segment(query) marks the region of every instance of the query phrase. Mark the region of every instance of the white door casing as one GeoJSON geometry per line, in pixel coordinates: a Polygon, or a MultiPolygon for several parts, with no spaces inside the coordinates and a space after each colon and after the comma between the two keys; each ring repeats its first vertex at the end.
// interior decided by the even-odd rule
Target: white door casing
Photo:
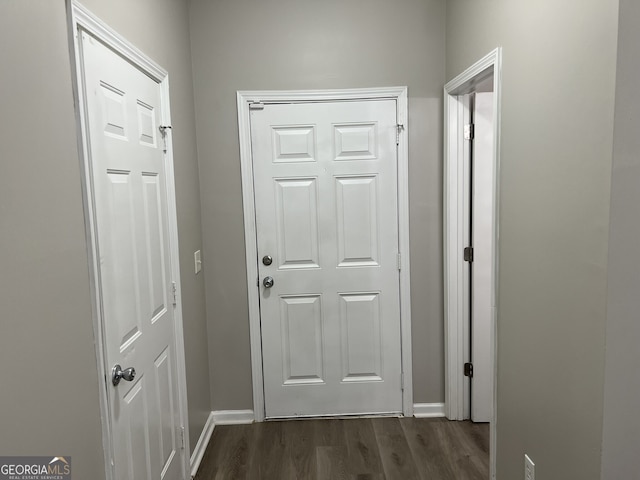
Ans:
{"type": "Polygon", "coordinates": [[[170,133],[158,127],[169,123],[167,75],[81,6],[73,3],[73,25],[74,33],[85,178],[85,212],[91,248],[98,360],[101,379],[103,422],[107,478],[185,479],[188,471],[188,438],[186,434],[186,394],[177,255],[177,233],[170,133]],[[135,367],[136,375],[131,381],[121,380],[117,387],[111,382],[112,366],[135,367]]]}
{"type": "Polygon", "coordinates": [[[270,418],[302,416],[402,412],[398,251],[396,132],[396,100],[363,101],[267,105],[251,111],[251,118],[258,258],[270,255],[273,263],[259,262],[260,279],[274,278],[273,287],[260,286],[261,322],[266,416],[270,418]]]}
{"type": "MultiPolygon", "coordinates": [[[[397,175],[398,198],[395,248],[396,254],[399,250],[402,255],[393,259],[396,293],[399,285],[400,291],[398,299],[401,306],[401,328],[399,341],[402,347],[399,351],[405,382],[403,391],[396,390],[398,400],[394,400],[396,406],[385,406],[377,408],[371,404],[364,403],[357,408],[350,407],[342,408],[346,403],[338,397],[331,406],[330,394],[325,397],[330,408],[321,411],[316,408],[321,402],[314,402],[316,388],[322,386],[330,377],[336,380],[335,385],[352,387],[358,383],[362,386],[374,380],[375,375],[364,371],[376,369],[357,363],[358,352],[354,353],[352,365],[354,374],[349,378],[349,372],[337,367],[345,352],[339,338],[345,331],[346,323],[338,321],[341,314],[344,319],[351,312],[352,318],[356,318],[359,306],[362,312],[375,306],[374,312],[379,307],[380,299],[384,298],[379,285],[375,288],[365,285],[360,288],[348,286],[345,282],[358,276],[358,270],[365,268],[381,268],[365,264],[372,261],[363,254],[348,267],[344,264],[338,268],[339,246],[337,228],[322,226],[328,221],[335,225],[338,218],[337,208],[341,200],[355,193],[356,197],[373,199],[363,193],[375,191],[379,194],[379,178],[362,170],[350,173],[339,170],[349,163],[346,158],[349,154],[364,157],[350,162],[362,165],[372,161],[371,152],[355,152],[354,142],[369,141],[375,129],[375,122],[349,117],[342,120],[328,121],[332,114],[326,112],[332,108],[348,110],[347,100],[363,106],[369,100],[394,100],[393,110],[397,117],[391,122],[406,125],[406,87],[394,88],[341,90],[337,91],[244,92],[238,92],[238,102],[245,222],[246,257],[248,278],[254,395],[254,409],[257,422],[264,419],[265,390],[270,396],[266,368],[269,354],[265,353],[265,370],[263,378],[263,347],[260,328],[260,302],[278,316],[278,323],[286,326],[288,322],[280,322],[288,315],[290,319],[298,312],[309,312],[309,316],[299,318],[319,318],[318,315],[329,316],[336,319],[335,325],[327,328],[321,323],[308,321],[306,327],[316,335],[318,325],[322,325],[322,332],[312,341],[302,342],[307,347],[301,350],[298,343],[290,344],[283,350],[280,340],[282,331],[280,327],[273,330],[273,341],[278,344],[279,354],[273,355],[275,368],[271,369],[276,373],[275,389],[302,391],[307,390],[303,397],[308,401],[307,411],[296,408],[292,410],[268,410],[268,416],[315,415],[393,411],[412,414],[412,401],[410,353],[410,327],[408,249],[408,198],[406,188],[407,180],[406,127],[398,129],[393,124],[391,142],[395,148],[397,139],[398,163],[393,175],[397,175]],[[270,172],[275,179],[271,193],[261,192],[257,186],[254,192],[254,151],[256,147],[256,138],[252,146],[252,119],[268,113],[271,108],[283,103],[288,104],[287,109],[300,112],[304,110],[304,104],[317,104],[315,111],[320,113],[319,121],[324,115],[329,124],[320,127],[321,122],[299,118],[300,122],[279,120],[273,124],[281,130],[269,128],[269,134],[264,134],[263,143],[269,143],[267,168],[281,167],[279,173],[270,172]],[[256,234],[261,224],[272,231],[282,229],[287,210],[295,216],[296,211],[306,210],[324,196],[324,192],[332,192],[329,202],[331,206],[317,209],[317,241],[296,242],[292,245],[287,263],[279,268],[283,245],[278,249],[277,232],[272,245],[266,245],[270,252],[264,253],[256,234]],[[308,156],[310,140],[315,136],[320,150],[333,151],[341,135],[333,135],[338,123],[343,124],[347,127],[344,146],[345,152],[344,158],[332,160],[332,164],[339,164],[339,169],[334,172],[330,162],[325,163],[305,161],[298,153],[306,149],[307,157],[316,155],[315,150],[308,156]],[[344,286],[335,283],[338,274],[320,282],[320,290],[309,287],[325,259],[333,256],[334,263],[333,270],[350,270],[340,279],[344,286]],[[282,362],[282,350],[295,357],[309,348],[315,353],[301,357],[303,361],[287,376],[287,364],[282,362]],[[277,207],[262,221],[257,211],[263,203],[269,203],[276,207],[278,203],[289,206],[280,210],[284,214],[277,218],[277,207]],[[259,277],[261,283],[266,275],[273,276],[275,283],[270,290],[256,284],[259,277]],[[272,266],[266,266],[258,262],[266,253],[274,258],[272,266]],[[250,103],[262,102],[264,109],[257,109],[250,116],[250,103]],[[282,288],[299,288],[296,293],[282,295],[282,288]],[[294,278],[294,274],[302,274],[302,281],[289,281],[288,277],[294,278]],[[333,234],[336,238],[330,243],[335,252],[330,254],[328,238],[333,234]],[[325,364],[320,372],[317,367],[320,354],[325,364]],[[326,339],[324,347],[319,349],[317,339],[326,339]],[[273,155],[281,155],[281,160],[273,162],[273,155]],[[315,251],[319,264],[309,253],[315,251]],[[401,267],[398,280],[397,260],[401,267]],[[333,357],[326,363],[327,352],[333,357]],[[298,155],[298,161],[291,161],[298,155]],[[333,369],[330,376],[325,375],[333,369]],[[295,370],[302,365],[302,370],[295,370]]],[[[315,233],[313,222],[305,221],[290,240],[303,231],[315,233]]],[[[364,352],[372,352],[371,346],[375,343],[364,341],[363,345],[369,345],[369,349],[362,347],[359,358],[365,358],[364,352]]],[[[305,322],[296,324],[293,330],[284,331],[285,337],[305,322]]],[[[353,215],[357,210],[346,208],[346,216],[353,215]]],[[[396,377],[395,383],[399,386],[402,377],[396,377]]],[[[371,320],[367,319],[360,326],[371,324],[371,320]]],[[[320,153],[318,159],[323,155],[330,157],[332,153],[320,153]]],[[[377,331],[368,338],[377,338],[377,331]]],[[[373,102],[380,106],[387,102],[373,102]]],[[[369,236],[372,230],[365,228],[369,236]]],[[[360,229],[352,229],[347,235],[360,229]]],[[[322,393],[317,398],[322,400],[322,393]]],[[[383,330],[379,336],[384,337],[383,330]]],[[[350,205],[358,204],[350,201],[350,205]]],[[[376,207],[381,208],[378,201],[376,207]]],[[[322,200],[323,205],[328,202],[322,200]]]]}
{"type": "Polygon", "coordinates": [[[493,80],[493,120],[491,170],[492,250],[491,255],[490,294],[492,309],[490,317],[489,338],[492,402],[490,430],[490,464],[491,478],[495,480],[497,429],[496,409],[497,395],[497,313],[499,259],[498,255],[499,229],[499,182],[501,115],[502,67],[502,52],[500,47],[488,54],[445,85],[444,90],[444,269],[445,289],[444,293],[445,307],[445,415],[450,420],[462,420],[469,417],[468,409],[464,408],[468,401],[469,395],[462,375],[464,362],[468,356],[468,334],[469,317],[464,305],[469,305],[468,290],[469,280],[465,273],[462,250],[467,244],[465,240],[465,231],[470,219],[469,209],[464,210],[468,199],[468,170],[464,168],[468,152],[465,148],[464,136],[465,96],[478,90],[477,86],[492,76],[493,80]]]}

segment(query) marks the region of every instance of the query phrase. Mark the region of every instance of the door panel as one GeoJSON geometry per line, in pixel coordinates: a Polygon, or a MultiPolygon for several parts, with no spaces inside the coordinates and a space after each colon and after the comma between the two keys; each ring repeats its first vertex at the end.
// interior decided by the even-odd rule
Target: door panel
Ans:
{"type": "Polygon", "coordinates": [[[342,382],[382,381],[382,343],[380,323],[380,314],[379,293],[370,294],[340,294],[340,315],[342,331],[343,365],[342,382]]]}
{"type": "Polygon", "coordinates": [[[149,458],[150,454],[148,430],[143,428],[139,428],[139,423],[146,423],[148,418],[147,403],[147,388],[145,378],[140,378],[127,393],[123,395],[122,400],[123,411],[122,416],[124,435],[119,438],[125,441],[116,445],[117,465],[116,464],[117,478],[138,479],[151,479],[148,462],[139,460],[149,458]]]}
{"type": "Polygon", "coordinates": [[[99,279],[107,371],[117,364],[135,368],[136,376],[130,381],[122,380],[116,387],[107,379],[115,474],[117,479],[182,479],[183,452],[178,442],[180,419],[178,408],[177,363],[175,356],[174,306],[170,305],[171,285],[165,162],[158,129],[161,105],[159,84],[89,34],[82,32],[81,41],[90,155],[91,185],[99,261],[99,279]]]}
{"type": "Polygon", "coordinates": [[[156,388],[155,396],[160,426],[158,430],[160,459],[163,471],[169,468],[171,462],[178,448],[176,434],[176,428],[174,428],[174,414],[175,410],[173,390],[175,382],[171,366],[173,362],[173,357],[171,349],[167,347],[154,362],[154,372],[156,388]]]}
{"type": "Polygon", "coordinates": [[[490,422],[493,408],[493,378],[491,349],[492,333],[491,327],[494,311],[492,301],[493,237],[493,157],[493,92],[477,92],[474,101],[474,114],[475,134],[473,142],[472,217],[472,244],[474,248],[474,260],[472,266],[472,296],[471,355],[473,366],[473,375],[471,387],[471,419],[476,422],[490,422]]]}
{"type": "Polygon", "coordinates": [[[278,163],[314,162],[316,145],[315,136],[315,128],[312,124],[308,126],[286,126],[273,128],[273,162],[278,163]]]}
{"type": "Polygon", "coordinates": [[[274,260],[270,266],[259,262],[265,408],[267,417],[369,413],[398,413],[402,411],[398,249],[396,116],[395,100],[269,105],[262,110],[251,112],[251,121],[258,256],[271,255],[274,260]],[[274,287],[265,288],[261,282],[268,276],[274,277],[274,287]]]}
{"type": "Polygon", "coordinates": [[[377,124],[373,122],[366,124],[338,125],[334,125],[334,136],[335,160],[357,160],[376,159],[377,131],[377,124]]]}
{"type": "Polygon", "coordinates": [[[319,266],[318,218],[317,191],[317,183],[315,178],[298,178],[294,179],[275,179],[278,250],[278,257],[280,261],[280,268],[315,268],[319,266]]]}
{"type": "Polygon", "coordinates": [[[339,261],[338,267],[357,266],[377,266],[378,250],[378,238],[377,221],[378,217],[377,206],[378,193],[376,176],[336,177],[337,207],[338,255],[339,261]]]}
{"type": "Polygon", "coordinates": [[[284,385],[311,383],[320,383],[324,382],[323,365],[323,334],[322,329],[323,321],[321,303],[321,298],[318,294],[309,296],[281,297],[281,325],[282,333],[284,385]]]}

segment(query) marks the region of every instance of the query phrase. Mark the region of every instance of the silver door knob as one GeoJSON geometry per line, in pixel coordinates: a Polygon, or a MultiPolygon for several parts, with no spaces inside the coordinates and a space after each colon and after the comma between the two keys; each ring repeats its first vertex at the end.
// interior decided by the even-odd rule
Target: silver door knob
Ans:
{"type": "Polygon", "coordinates": [[[270,276],[266,276],[263,280],[263,284],[265,288],[271,288],[274,284],[274,279],[270,276]]]}
{"type": "Polygon", "coordinates": [[[127,368],[128,369],[123,370],[119,364],[116,364],[112,370],[112,382],[115,387],[120,383],[121,379],[128,381],[132,381],[135,377],[136,373],[135,368],[131,367],[127,368]]]}

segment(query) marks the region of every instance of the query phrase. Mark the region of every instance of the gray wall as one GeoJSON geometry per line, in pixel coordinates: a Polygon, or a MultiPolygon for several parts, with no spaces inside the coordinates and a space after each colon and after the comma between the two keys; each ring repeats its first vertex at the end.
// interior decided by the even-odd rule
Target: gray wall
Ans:
{"type": "MultiPolygon", "coordinates": [[[[0,399],[0,451],[4,455],[52,455],[60,453],[73,456],[74,478],[104,479],[104,469],[97,376],[81,188],[80,162],[78,156],[65,4],[63,0],[0,1],[0,160],[2,167],[0,185],[0,303],[3,307],[0,341],[2,395],[0,399]]],[[[186,3],[173,1],[101,2],[94,0],[85,4],[170,71],[178,207],[191,439],[194,445],[210,410],[209,383],[203,279],[193,275],[193,251],[201,246],[198,174],[195,147],[194,120],[186,3]]]]}
{"type": "Polygon", "coordinates": [[[527,1],[523,0],[448,0],[447,5],[447,80],[452,78],[496,46],[504,47],[501,157],[498,334],[497,474],[499,479],[523,479],[523,453],[528,453],[536,464],[536,473],[543,479],[599,479],[602,429],[610,170],[612,145],[618,2],[614,0],[527,1]]]}
{"type": "Polygon", "coordinates": [[[104,474],[97,372],[93,338],[92,317],[78,155],[64,2],[60,0],[25,0],[0,2],[0,158],[2,169],[0,176],[0,326],[0,385],[0,452],[4,455],[71,455],[74,478],[104,479],[104,474]],[[26,25],[36,25],[26,34],[26,25]]]}
{"type": "Polygon", "coordinates": [[[611,201],[609,249],[609,273],[606,342],[605,395],[603,437],[602,479],[640,479],[640,471],[638,467],[638,453],[640,449],[640,420],[637,412],[640,401],[640,350],[637,345],[640,334],[640,323],[638,313],[640,309],[640,257],[637,253],[640,242],[640,217],[638,213],[640,202],[640,124],[640,97],[637,92],[640,81],[640,58],[637,51],[640,40],[640,4],[635,0],[621,0],[618,51],[618,59],[611,201]]]}
{"type": "Polygon", "coordinates": [[[328,0],[321,2],[290,0],[214,2],[206,0],[191,0],[190,5],[191,31],[204,238],[207,304],[213,403],[214,409],[252,408],[252,394],[242,200],[235,91],[257,89],[311,89],[407,85],[409,89],[410,197],[414,384],[415,402],[439,402],[444,400],[443,367],[441,204],[441,93],[444,82],[444,26],[445,2],[441,0],[405,0],[390,2],[386,0],[328,0]]]}
{"type": "Polygon", "coordinates": [[[204,292],[204,274],[195,275],[193,253],[202,247],[198,170],[195,131],[195,121],[187,2],[172,0],[137,0],[133,2],[126,0],[82,0],[85,6],[169,72],[177,206],[185,345],[189,410],[190,443],[193,449],[211,410],[206,319],[204,292]]]}

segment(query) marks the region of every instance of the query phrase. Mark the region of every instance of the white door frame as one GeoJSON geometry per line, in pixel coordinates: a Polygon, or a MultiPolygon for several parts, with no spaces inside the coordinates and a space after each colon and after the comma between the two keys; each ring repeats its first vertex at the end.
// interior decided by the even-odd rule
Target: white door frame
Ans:
{"type": "Polygon", "coordinates": [[[398,158],[398,202],[399,246],[401,255],[400,290],[402,368],[404,377],[403,404],[403,415],[413,416],[410,289],[409,232],[408,164],[408,110],[407,87],[386,87],[333,90],[279,91],[237,91],[237,98],[243,201],[246,263],[252,367],[253,398],[255,421],[263,421],[265,417],[259,301],[256,230],[250,119],[250,103],[298,103],[388,99],[397,101],[397,123],[403,126],[399,131],[398,158]]]}
{"type": "MultiPolygon", "coordinates": [[[[82,72],[83,67],[80,34],[84,30],[104,43],[154,80],[160,85],[160,91],[162,125],[171,125],[168,72],[161,67],[107,25],[77,1],[72,0],[69,19],[74,52],[71,64],[77,80],[73,86],[77,100],[76,110],[79,150],[82,154],[81,165],[84,212],[89,261],[95,343],[99,382],[102,429],[106,476],[107,480],[116,480],[113,469],[112,436],[108,398],[108,381],[110,374],[106,362],[104,339],[104,320],[102,315],[99,273],[99,260],[97,256],[97,230],[92,188],[88,122],[82,72]]],[[[176,345],[178,397],[181,426],[184,430],[184,447],[182,471],[184,479],[190,478],[189,443],[186,373],[179,264],[178,234],[173,159],[172,134],[165,135],[166,143],[165,163],[166,173],[166,190],[168,213],[169,247],[171,263],[171,273],[176,289],[176,305],[174,311],[174,329],[176,345]]]]}
{"type": "Polygon", "coordinates": [[[465,185],[463,122],[465,107],[461,96],[473,92],[477,83],[493,74],[494,108],[493,200],[494,218],[493,233],[494,237],[492,273],[492,339],[490,348],[493,365],[493,378],[494,384],[492,418],[490,427],[491,445],[491,478],[495,478],[495,463],[497,387],[497,308],[498,286],[499,193],[500,138],[501,124],[501,88],[502,49],[498,47],[444,86],[444,266],[445,342],[445,414],[449,420],[461,420],[465,418],[465,397],[468,393],[463,374],[463,366],[467,353],[468,329],[465,303],[468,299],[464,283],[465,279],[463,255],[464,243],[464,225],[469,223],[468,210],[463,207],[466,196],[465,185]]]}

